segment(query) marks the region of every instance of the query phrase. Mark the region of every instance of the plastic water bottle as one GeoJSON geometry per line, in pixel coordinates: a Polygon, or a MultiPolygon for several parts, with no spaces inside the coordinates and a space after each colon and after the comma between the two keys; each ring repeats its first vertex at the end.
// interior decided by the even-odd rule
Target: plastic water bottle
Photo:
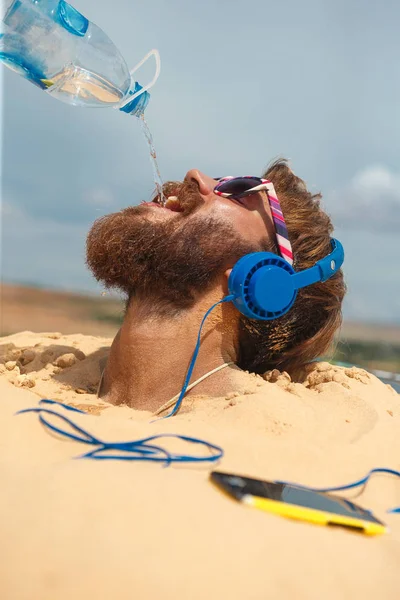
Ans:
{"type": "Polygon", "coordinates": [[[8,67],[59,100],[75,106],[96,107],[113,107],[129,114],[142,115],[148,103],[150,95],[147,91],[157,80],[160,70],[160,58],[157,50],[150,51],[131,72],[124,59],[114,44],[102,30],[63,0],[3,0],[2,30],[0,36],[0,59],[8,67]],[[156,72],[152,81],[143,87],[133,79],[133,75],[150,56],[154,56],[156,63],[156,72]]]}

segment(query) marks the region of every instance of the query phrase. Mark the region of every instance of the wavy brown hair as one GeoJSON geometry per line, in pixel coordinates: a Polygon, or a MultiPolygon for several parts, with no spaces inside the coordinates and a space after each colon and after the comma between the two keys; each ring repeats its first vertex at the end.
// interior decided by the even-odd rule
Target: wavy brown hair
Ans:
{"type": "MultiPolygon", "coordinates": [[[[294,379],[299,376],[304,365],[327,352],[332,345],[335,332],[340,327],[342,319],[341,310],[342,301],[346,291],[341,269],[331,278],[325,282],[315,284],[300,290],[293,306],[289,312],[276,320],[264,321],[250,319],[241,315],[239,323],[239,354],[238,367],[261,374],[268,370],[275,368],[287,371],[294,379]]],[[[333,228],[330,218],[320,207],[321,194],[311,194],[302,180],[293,174],[285,160],[279,159],[269,167],[263,177],[272,181],[278,196],[286,222],[294,254],[295,270],[301,270],[312,266],[331,251],[330,239],[333,228]]]]}

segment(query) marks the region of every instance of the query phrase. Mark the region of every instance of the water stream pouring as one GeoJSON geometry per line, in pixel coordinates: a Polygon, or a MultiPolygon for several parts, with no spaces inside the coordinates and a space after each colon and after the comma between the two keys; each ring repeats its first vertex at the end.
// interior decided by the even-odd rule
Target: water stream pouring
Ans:
{"type": "Polygon", "coordinates": [[[52,96],[64,102],[75,106],[96,107],[112,107],[136,116],[142,115],[148,103],[150,96],[147,90],[153,86],[159,75],[160,69],[160,58],[157,50],[152,50],[130,71],[119,50],[102,30],[63,0],[3,0],[0,40],[0,59],[8,67],[52,96]],[[142,87],[132,76],[152,55],[156,63],[156,72],[151,82],[142,87]]]}

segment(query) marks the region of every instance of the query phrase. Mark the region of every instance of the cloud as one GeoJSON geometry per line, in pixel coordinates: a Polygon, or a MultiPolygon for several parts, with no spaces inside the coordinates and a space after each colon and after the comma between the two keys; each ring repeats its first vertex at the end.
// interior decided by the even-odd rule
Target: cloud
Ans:
{"type": "Polygon", "coordinates": [[[4,223],[4,219],[10,218],[16,221],[18,219],[22,219],[26,216],[23,210],[17,206],[9,203],[3,200],[0,206],[0,214],[3,225],[4,223]]]}
{"type": "Polygon", "coordinates": [[[104,187],[94,187],[96,188],[87,189],[83,194],[83,200],[85,203],[100,209],[109,208],[113,208],[115,205],[115,196],[112,191],[108,188],[104,187]]]}
{"type": "Polygon", "coordinates": [[[384,234],[380,231],[375,232],[340,228],[335,231],[335,236],[342,242],[345,253],[345,259],[343,269],[348,290],[344,304],[344,317],[349,320],[394,323],[400,323],[400,301],[398,267],[398,235],[392,233],[384,234]]]}
{"type": "Polygon", "coordinates": [[[391,171],[386,167],[381,165],[371,165],[355,174],[349,185],[341,190],[336,190],[326,196],[326,205],[333,217],[336,225],[344,229],[353,229],[371,231],[391,232],[395,233],[400,231],[400,175],[391,171]]]}
{"type": "Polygon", "coordinates": [[[2,201],[0,214],[2,234],[1,244],[2,256],[2,278],[6,281],[32,283],[71,290],[94,291],[99,288],[87,269],[85,265],[85,242],[88,229],[88,225],[60,222],[47,218],[39,218],[33,217],[15,204],[2,201]]]}

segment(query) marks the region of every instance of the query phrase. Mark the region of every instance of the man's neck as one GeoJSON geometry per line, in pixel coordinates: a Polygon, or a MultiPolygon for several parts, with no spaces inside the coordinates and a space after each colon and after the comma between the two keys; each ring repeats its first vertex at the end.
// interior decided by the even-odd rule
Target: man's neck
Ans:
{"type": "MultiPolygon", "coordinates": [[[[114,404],[125,404],[141,410],[155,411],[177,394],[182,388],[195,347],[201,321],[205,313],[217,300],[215,294],[210,294],[193,307],[173,317],[162,317],[146,314],[145,306],[136,300],[130,303],[123,324],[112,344],[100,396],[114,404]]],[[[236,360],[236,337],[238,314],[229,302],[216,307],[205,322],[202,332],[200,350],[192,374],[191,383],[220,365],[236,360]]],[[[194,387],[193,392],[203,395],[222,395],[232,391],[232,369],[224,369],[194,387]]]]}

